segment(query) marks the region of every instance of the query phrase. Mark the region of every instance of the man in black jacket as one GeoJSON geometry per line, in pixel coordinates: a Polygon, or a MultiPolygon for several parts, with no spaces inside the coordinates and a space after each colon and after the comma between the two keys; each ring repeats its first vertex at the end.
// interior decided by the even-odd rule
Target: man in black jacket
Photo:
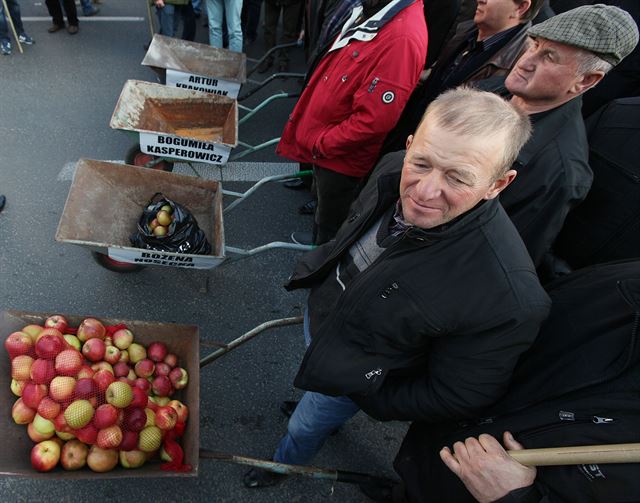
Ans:
{"type": "MultiPolygon", "coordinates": [[[[415,135],[408,138],[406,155],[393,154],[383,160],[353,206],[336,239],[308,253],[299,262],[286,288],[311,288],[305,322],[305,337],[311,341],[294,384],[307,391],[292,415],[289,426],[274,455],[275,461],[293,464],[307,464],[333,430],[361,409],[377,418],[434,421],[466,417],[494,402],[505,390],[518,357],[532,344],[549,307],[548,297],[542,289],[522,241],[496,198],[516,173],[508,169],[528,135],[529,123],[515,108],[494,94],[464,89],[447,92],[432,103],[415,135]]],[[[272,484],[276,478],[254,468],[244,478],[248,488],[272,484]]]]}
{"type": "Polygon", "coordinates": [[[524,467],[509,457],[496,438],[504,438],[504,444],[508,449],[537,448],[640,442],[640,347],[638,343],[640,312],[640,260],[600,265],[577,271],[548,285],[553,307],[532,348],[522,356],[515,369],[509,390],[498,403],[472,420],[436,425],[414,421],[395,460],[395,467],[403,480],[407,497],[411,503],[450,501],[458,503],[498,501],[506,503],[613,502],[640,502],[640,481],[637,464],[595,464],[534,468],[524,467]]]}
{"type": "Polygon", "coordinates": [[[513,167],[518,173],[515,182],[500,195],[500,201],[520,233],[539,272],[546,273],[554,268],[552,246],[563,225],[568,212],[585,198],[591,185],[593,176],[588,163],[587,139],[581,113],[581,95],[598,83],[609,70],[631,52],[638,42],[638,29],[633,19],[626,11],[612,6],[595,5],[580,7],[553,17],[529,29],[530,44],[507,77],[505,83],[507,89],[513,96],[511,102],[530,116],[533,126],[533,135],[521,151],[513,167]]]}

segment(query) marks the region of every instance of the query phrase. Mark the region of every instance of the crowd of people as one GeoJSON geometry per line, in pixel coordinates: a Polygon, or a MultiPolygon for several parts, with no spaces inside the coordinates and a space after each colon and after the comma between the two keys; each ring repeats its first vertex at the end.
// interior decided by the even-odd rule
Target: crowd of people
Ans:
{"type": "MultiPolygon", "coordinates": [[[[451,2],[398,0],[306,1],[305,36],[314,34],[304,89],[282,133],[276,152],[313,171],[314,232],[292,234],[293,241],[317,245],[299,260],[285,288],[310,290],[304,315],[305,354],[293,384],[305,392],[299,402],[284,402],[280,409],[290,416],[286,432],[272,453],[274,462],[307,465],[329,437],[360,410],[376,419],[412,422],[393,465],[401,480],[391,486],[362,485],[363,492],[377,502],[475,501],[528,502],[639,501],[640,486],[632,464],[602,465],[597,463],[539,468],[521,465],[506,452],[526,448],[639,442],[640,354],[634,344],[640,312],[640,206],[637,191],[638,170],[634,150],[640,131],[640,67],[637,55],[639,6],[633,2],[548,2],[541,0],[486,0],[451,2]]],[[[243,476],[247,488],[277,485],[285,476],[254,467],[243,476]]]]}

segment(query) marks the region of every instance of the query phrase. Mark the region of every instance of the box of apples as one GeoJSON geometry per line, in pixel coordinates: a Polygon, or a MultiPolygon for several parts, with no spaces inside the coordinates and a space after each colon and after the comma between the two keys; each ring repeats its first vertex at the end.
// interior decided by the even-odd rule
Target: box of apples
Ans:
{"type": "Polygon", "coordinates": [[[197,476],[199,444],[199,335],[197,326],[25,312],[5,311],[0,314],[0,334],[4,341],[0,358],[0,405],[5,409],[0,466],[1,474],[33,477],[54,474],[58,478],[197,476]]]}

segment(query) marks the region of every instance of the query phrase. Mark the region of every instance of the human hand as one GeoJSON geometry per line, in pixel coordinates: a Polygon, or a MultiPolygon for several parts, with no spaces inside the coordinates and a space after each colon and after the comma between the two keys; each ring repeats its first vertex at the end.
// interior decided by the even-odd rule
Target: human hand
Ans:
{"type": "Polygon", "coordinates": [[[164,0],[155,0],[155,6],[159,8],[163,8],[165,5],[164,0]]]}
{"type": "MultiPolygon", "coordinates": [[[[478,439],[471,437],[462,442],[456,442],[453,447],[453,454],[448,447],[444,447],[440,452],[441,459],[450,470],[460,478],[469,492],[481,503],[488,503],[501,498],[513,490],[531,485],[534,481],[536,476],[536,467],[527,467],[512,459],[501,445],[493,436],[486,434],[481,434],[478,439]]],[[[503,439],[505,447],[510,450],[520,450],[524,447],[515,440],[510,432],[504,432],[503,439]]]]}

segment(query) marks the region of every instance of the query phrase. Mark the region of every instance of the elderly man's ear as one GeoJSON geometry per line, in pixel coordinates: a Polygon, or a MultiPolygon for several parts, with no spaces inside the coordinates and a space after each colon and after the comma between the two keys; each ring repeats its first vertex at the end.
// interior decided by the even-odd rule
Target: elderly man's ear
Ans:
{"type": "Polygon", "coordinates": [[[485,200],[493,199],[498,196],[500,192],[504,190],[515,178],[517,174],[516,170],[511,169],[506,172],[503,176],[495,180],[487,192],[484,198],[485,200]]]}
{"type": "Polygon", "coordinates": [[[594,71],[583,75],[582,78],[575,83],[571,90],[576,96],[585,92],[599,83],[604,77],[605,73],[601,71],[594,71]]]}

